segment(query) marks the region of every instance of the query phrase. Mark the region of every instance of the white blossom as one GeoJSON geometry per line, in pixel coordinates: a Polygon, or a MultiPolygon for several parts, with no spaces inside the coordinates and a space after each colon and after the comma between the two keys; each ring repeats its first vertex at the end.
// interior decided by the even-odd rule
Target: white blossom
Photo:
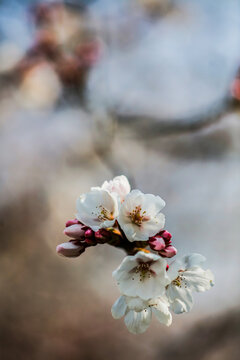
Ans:
{"type": "Polygon", "coordinates": [[[92,230],[96,231],[102,228],[107,228],[113,226],[118,215],[118,202],[115,196],[109,193],[109,191],[98,188],[94,188],[88,193],[81,195],[77,200],[77,211],[76,218],[85,225],[90,227],[92,230]]]}
{"type": "Polygon", "coordinates": [[[198,254],[192,254],[184,257],[180,260],[175,261],[169,266],[168,275],[171,281],[166,290],[166,294],[171,305],[171,309],[178,314],[190,311],[193,305],[193,301],[192,294],[193,291],[202,292],[207,290],[211,288],[214,284],[214,276],[210,270],[204,270],[201,266],[205,259],[202,255],[198,254]]]}
{"type": "MultiPolygon", "coordinates": [[[[104,182],[100,188],[108,191],[112,194],[115,194],[119,199],[121,203],[123,202],[127,194],[130,192],[131,188],[128,180],[126,176],[122,175],[120,176],[114,177],[113,180],[108,181],[104,181],[104,182]]],[[[100,189],[98,188],[91,188],[94,189],[100,189]]]]}
{"type": "Polygon", "coordinates": [[[165,221],[165,216],[160,212],[165,205],[164,201],[161,197],[150,194],[144,194],[138,190],[132,190],[126,197],[120,209],[118,220],[119,223],[128,240],[132,242],[135,241],[146,241],[152,236],[158,233],[164,227],[165,221]]]}
{"type": "Polygon", "coordinates": [[[121,295],[117,300],[112,307],[112,315],[116,320],[124,316],[124,320],[125,324],[130,332],[134,334],[139,334],[145,332],[149,326],[152,318],[153,313],[159,321],[167,326],[171,325],[172,321],[172,316],[169,310],[169,304],[164,297],[158,297],[148,300],[144,300],[138,297],[132,297],[121,295]]]}
{"type": "Polygon", "coordinates": [[[133,256],[129,256],[125,257],[119,267],[113,272],[113,276],[117,283],[122,294],[133,297],[137,296],[145,300],[147,300],[154,297],[163,295],[165,291],[165,286],[169,283],[169,279],[167,275],[166,268],[167,264],[166,260],[156,254],[140,251],[133,256]]]}

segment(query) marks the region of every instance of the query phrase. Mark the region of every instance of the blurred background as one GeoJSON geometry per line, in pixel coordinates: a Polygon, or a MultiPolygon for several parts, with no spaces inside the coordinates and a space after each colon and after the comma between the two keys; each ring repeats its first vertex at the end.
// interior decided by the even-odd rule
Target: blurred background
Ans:
{"type": "Polygon", "coordinates": [[[240,166],[240,4],[238,0],[92,0],[52,1],[0,0],[0,237],[1,241],[0,262],[0,360],[30,359],[37,360],[93,359],[226,360],[239,359],[240,323],[239,298],[240,166]],[[56,245],[67,240],[62,233],[66,219],[74,218],[76,197],[90,188],[121,174],[128,175],[132,185],[147,193],[158,194],[166,200],[166,229],[171,232],[180,256],[190,252],[199,252],[207,257],[207,265],[216,275],[216,285],[210,292],[195,295],[195,307],[190,313],[174,317],[172,326],[168,329],[154,320],[146,334],[136,336],[129,334],[122,320],[116,321],[111,316],[111,307],[119,294],[110,274],[124,258],[124,252],[106,245],[90,248],[80,258],[70,259],[58,257],[55,252],[56,245]]]}

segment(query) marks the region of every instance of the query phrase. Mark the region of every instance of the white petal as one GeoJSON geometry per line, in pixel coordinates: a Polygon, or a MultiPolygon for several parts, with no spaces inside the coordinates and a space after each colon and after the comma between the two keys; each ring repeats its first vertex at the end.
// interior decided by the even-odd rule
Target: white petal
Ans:
{"type": "Polygon", "coordinates": [[[128,180],[126,176],[124,175],[120,175],[122,176],[118,176],[113,179],[113,182],[118,182],[124,190],[126,193],[126,194],[130,192],[131,188],[128,180]]]}
{"type": "Polygon", "coordinates": [[[148,238],[155,235],[160,231],[162,230],[165,224],[165,216],[163,213],[159,213],[152,217],[151,217],[149,221],[144,222],[140,228],[141,228],[142,235],[143,233],[148,241],[148,238]]]}
{"type": "Polygon", "coordinates": [[[143,202],[143,197],[144,195],[140,190],[134,189],[127,195],[124,202],[122,206],[122,211],[130,211],[137,206],[143,202]]]}
{"type": "Polygon", "coordinates": [[[187,255],[183,257],[180,259],[174,261],[169,265],[168,274],[169,278],[172,280],[176,279],[178,275],[178,271],[180,270],[184,270],[183,271],[192,267],[198,266],[205,262],[206,258],[200,254],[194,253],[193,254],[187,255]]]}
{"type": "Polygon", "coordinates": [[[138,283],[135,281],[131,282],[136,286],[133,286],[129,288],[128,289],[127,284],[123,287],[125,292],[125,294],[133,296],[138,296],[145,300],[147,300],[153,297],[159,296],[165,293],[165,283],[161,281],[161,277],[160,279],[156,279],[152,277],[141,282],[139,279],[138,283]]]}
{"type": "MultiPolygon", "coordinates": [[[[118,220],[122,230],[127,238],[130,242],[137,241],[146,241],[146,235],[142,236],[141,231],[138,226],[130,222],[129,219],[124,220],[125,222],[125,223],[118,218],[118,220]]],[[[147,239],[148,241],[148,238],[147,239]]]]}
{"type": "Polygon", "coordinates": [[[167,278],[167,271],[166,273],[167,261],[165,259],[159,256],[158,257],[158,258],[153,259],[154,261],[152,265],[151,266],[151,270],[155,272],[158,276],[159,275],[163,276],[167,278]]]}
{"type": "Polygon", "coordinates": [[[187,307],[186,304],[186,303],[179,299],[175,299],[173,303],[171,305],[171,310],[176,314],[181,314],[185,312],[189,312],[191,308],[187,307]]]}
{"type": "Polygon", "coordinates": [[[202,292],[208,290],[213,286],[214,282],[214,276],[210,270],[204,270],[200,267],[196,267],[191,269],[187,270],[183,273],[183,276],[187,284],[188,288],[189,288],[198,292],[202,292]]]}
{"type": "Polygon", "coordinates": [[[147,211],[146,212],[153,216],[155,216],[164,208],[166,204],[164,200],[159,196],[156,196],[152,194],[142,194],[144,195],[143,200],[143,209],[147,211]]]}
{"type": "Polygon", "coordinates": [[[137,265],[137,257],[135,256],[140,253],[137,253],[136,255],[132,256],[126,256],[123,260],[121,264],[119,266],[112,274],[114,278],[118,281],[119,279],[120,281],[122,277],[125,277],[127,273],[137,265]]]}
{"type": "Polygon", "coordinates": [[[190,311],[193,305],[193,299],[191,293],[192,292],[188,289],[184,288],[170,284],[167,288],[166,290],[166,294],[169,301],[171,305],[172,310],[177,314],[190,311]]]}
{"type": "Polygon", "coordinates": [[[113,318],[115,319],[119,319],[124,316],[126,312],[127,306],[125,299],[125,296],[120,296],[113,305],[111,310],[113,318]]]}
{"type": "Polygon", "coordinates": [[[166,261],[163,258],[156,254],[149,252],[139,251],[133,256],[135,259],[136,260],[141,260],[145,262],[152,261],[163,261],[165,265],[166,261]]]}
{"type": "Polygon", "coordinates": [[[137,312],[133,310],[130,310],[126,315],[124,320],[125,324],[130,332],[134,334],[139,334],[145,332],[149,326],[151,321],[151,318],[152,314],[151,309],[147,308],[140,312],[137,312]]]}
{"type": "Polygon", "coordinates": [[[101,190],[103,188],[99,187],[91,187],[91,191],[97,190],[101,190]]]}
{"type": "Polygon", "coordinates": [[[130,310],[141,311],[147,307],[148,306],[148,302],[147,302],[142,299],[138,297],[131,297],[125,296],[127,305],[130,310]]]}
{"type": "Polygon", "coordinates": [[[149,303],[150,305],[153,304],[152,307],[152,311],[155,315],[157,317],[158,321],[166,325],[166,326],[170,326],[172,322],[172,316],[169,310],[169,303],[163,299],[159,298],[155,299],[152,299],[150,303],[149,303]]]}

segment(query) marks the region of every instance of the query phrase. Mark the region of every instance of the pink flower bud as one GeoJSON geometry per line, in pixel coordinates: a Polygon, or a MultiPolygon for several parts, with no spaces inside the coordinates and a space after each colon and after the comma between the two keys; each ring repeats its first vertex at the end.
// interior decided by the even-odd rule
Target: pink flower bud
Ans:
{"type": "Polygon", "coordinates": [[[64,234],[75,239],[83,238],[85,234],[85,230],[83,229],[83,225],[79,224],[74,224],[69,226],[64,229],[64,234]]]}
{"type": "Polygon", "coordinates": [[[163,230],[160,234],[164,239],[165,240],[169,242],[170,242],[172,237],[171,233],[167,232],[169,231],[163,230]]]}
{"type": "Polygon", "coordinates": [[[68,227],[75,224],[80,224],[80,222],[76,219],[70,219],[72,220],[68,220],[65,225],[67,227],[68,227]]]}
{"type": "Polygon", "coordinates": [[[86,238],[90,238],[94,237],[94,231],[92,229],[88,228],[89,229],[85,230],[85,236],[86,238]]]}
{"type": "Polygon", "coordinates": [[[159,254],[160,256],[170,258],[176,255],[177,254],[177,250],[174,246],[170,245],[171,246],[168,246],[164,249],[160,251],[159,250],[159,254]]]}
{"type": "Polygon", "coordinates": [[[148,242],[150,247],[151,247],[152,250],[159,251],[163,249],[165,249],[166,245],[164,240],[163,238],[159,236],[154,236],[156,237],[150,237],[148,242]]]}
{"type": "Polygon", "coordinates": [[[149,238],[148,244],[152,250],[157,251],[160,256],[170,258],[176,255],[177,251],[177,249],[171,245],[171,240],[172,236],[168,231],[164,230],[154,236],[149,238]]]}
{"type": "Polygon", "coordinates": [[[58,254],[67,257],[77,257],[82,254],[85,250],[85,249],[84,245],[79,242],[75,240],[70,241],[65,243],[63,243],[57,246],[56,250],[58,254]]]}

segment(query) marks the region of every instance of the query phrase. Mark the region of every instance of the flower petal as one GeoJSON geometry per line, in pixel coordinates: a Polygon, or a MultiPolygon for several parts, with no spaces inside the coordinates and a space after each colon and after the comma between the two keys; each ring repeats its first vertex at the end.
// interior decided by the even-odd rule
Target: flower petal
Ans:
{"type": "Polygon", "coordinates": [[[186,282],[188,287],[192,290],[199,292],[203,292],[210,289],[214,284],[214,276],[210,270],[205,270],[199,267],[196,267],[185,271],[183,276],[184,276],[186,282]]]}
{"type": "MultiPolygon", "coordinates": [[[[144,222],[142,226],[137,228],[141,229],[140,230],[142,235],[143,240],[147,240],[163,229],[165,224],[165,216],[163,213],[159,213],[154,216],[151,217],[148,221],[144,222]]],[[[140,234],[139,233],[138,238],[136,235],[136,240],[139,240],[140,234]]]]}
{"type": "Polygon", "coordinates": [[[125,324],[130,332],[134,334],[139,334],[145,332],[149,326],[151,321],[152,313],[151,309],[148,308],[141,311],[142,312],[137,312],[133,310],[130,310],[126,315],[124,320],[125,324]]]}
{"type": "Polygon", "coordinates": [[[164,200],[159,196],[156,196],[152,194],[142,194],[144,195],[143,200],[143,207],[146,212],[150,212],[153,216],[155,216],[164,208],[166,204],[164,200]]]}
{"type": "Polygon", "coordinates": [[[181,288],[172,284],[171,284],[167,287],[166,291],[166,295],[171,305],[171,309],[177,314],[190,311],[193,305],[193,299],[190,290],[185,288],[181,288]]]}
{"type": "Polygon", "coordinates": [[[125,315],[127,309],[127,305],[125,300],[125,296],[120,296],[113,305],[111,311],[112,315],[114,319],[119,319],[125,315]]]}
{"type": "Polygon", "coordinates": [[[181,314],[185,312],[189,312],[191,308],[188,307],[185,302],[181,300],[176,298],[173,302],[172,304],[171,302],[171,310],[176,314],[181,314]]]}
{"type": "Polygon", "coordinates": [[[169,303],[165,300],[161,298],[155,298],[157,299],[152,299],[150,303],[149,301],[150,306],[152,303],[152,311],[156,317],[158,321],[166,325],[166,326],[170,326],[172,322],[172,316],[169,310],[169,303]]]}
{"type": "Polygon", "coordinates": [[[125,297],[127,305],[130,310],[141,311],[147,307],[148,306],[148,302],[145,301],[139,297],[129,297],[127,296],[125,297]]]}

